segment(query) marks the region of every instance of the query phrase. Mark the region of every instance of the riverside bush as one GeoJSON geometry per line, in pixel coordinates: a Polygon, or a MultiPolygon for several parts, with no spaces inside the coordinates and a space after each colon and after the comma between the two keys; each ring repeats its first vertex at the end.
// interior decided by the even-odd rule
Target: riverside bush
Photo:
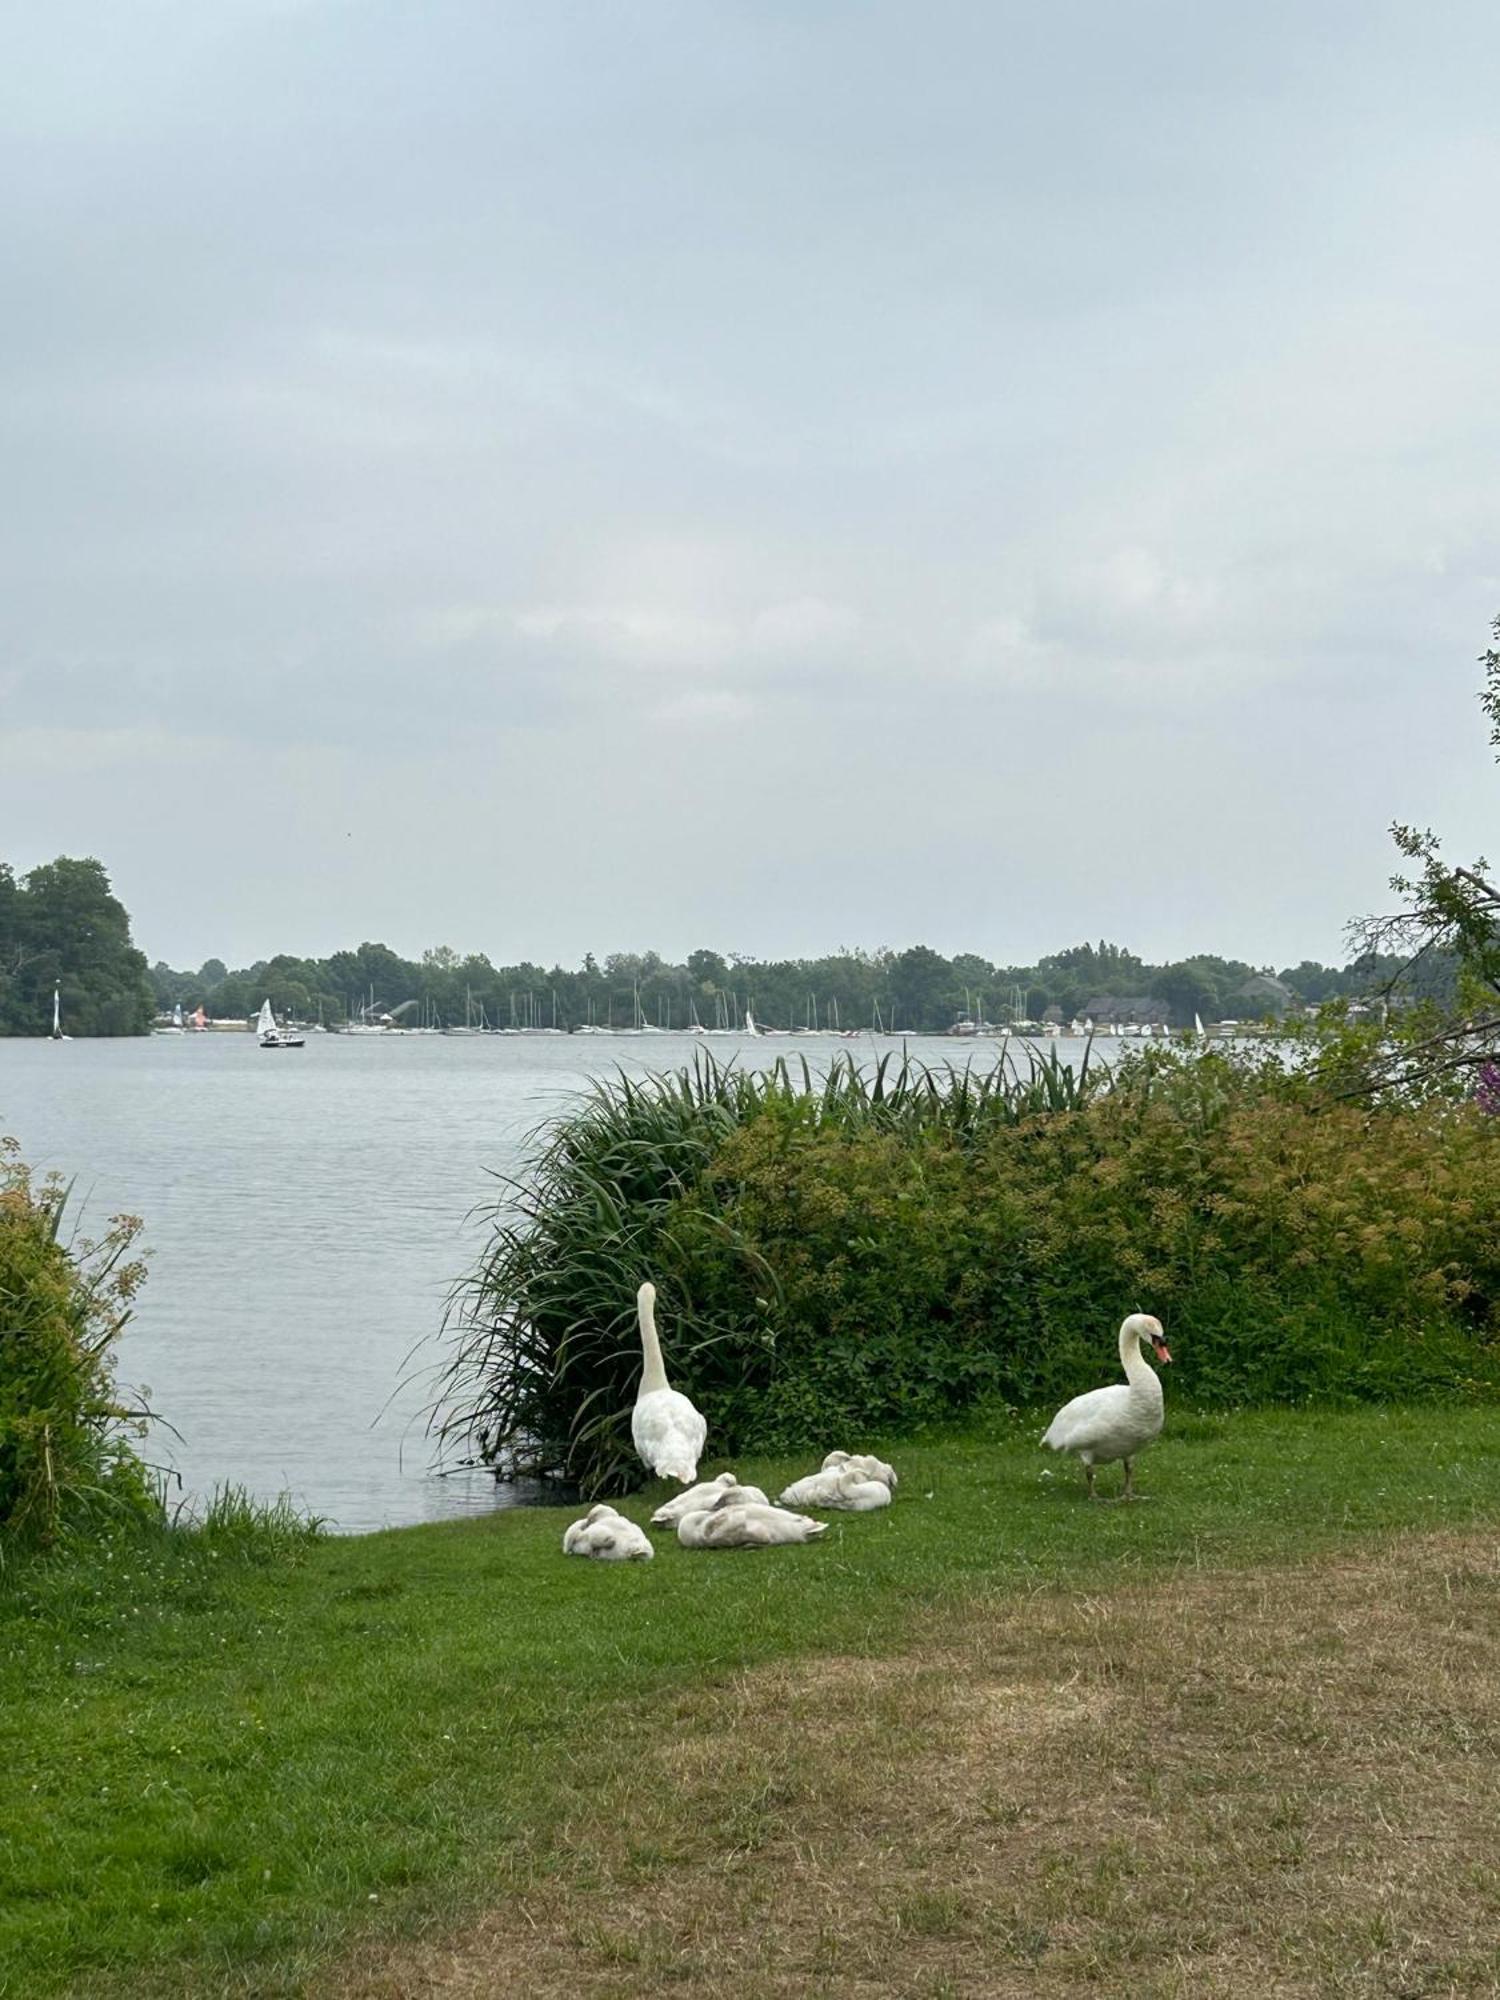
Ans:
{"type": "Polygon", "coordinates": [[[465,1394],[447,1426],[492,1462],[572,1478],[590,1492],[640,1478],[628,1437],[639,1362],[632,1298],[642,1276],[658,1283],[669,1373],[707,1415],[714,1454],[824,1446],[866,1431],[895,1434],[995,1397],[1021,1407],[1059,1400],[1113,1375],[1113,1331],[1128,1311],[1151,1310],[1168,1324],[1178,1393],[1205,1405],[1493,1395],[1500,1384],[1500,1124],[1472,1105],[1341,1102],[1273,1057],[1155,1050],[1076,1093],[1013,1076],[899,1072],[853,1083],[849,1066],[823,1086],[716,1073],[601,1088],[585,1112],[557,1127],[517,1212],[497,1224],[494,1252],[462,1298],[466,1329],[452,1378],[465,1394]]]}
{"type": "Polygon", "coordinates": [[[140,1417],[120,1404],[113,1383],[112,1348],[126,1322],[145,1267],[129,1255],[141,1226],[134,1217],[116,1216],[100,1240],[64,1242],[60,1233],[68,1192],[56,1179],[37,1182],[20,1159],[15,1141],[0,1138],[0,1548],[46,1545],[65,1528],[103,1509],[146,1515],[158,1511],[145,1470],[130,1446],[140,1417]]]}

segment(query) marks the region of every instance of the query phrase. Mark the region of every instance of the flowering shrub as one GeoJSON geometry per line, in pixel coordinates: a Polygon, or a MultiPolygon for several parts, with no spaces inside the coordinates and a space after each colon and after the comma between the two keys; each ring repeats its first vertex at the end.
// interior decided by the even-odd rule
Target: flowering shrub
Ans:
{"type": "Polygon", "coordinates": [[[130,1255],[141,1225],[134,1217],[118,1216],[102,1239],[63,1244],[59,1233],[68,1191],[55,1179],[37,1183],[19,1157],[15,1141],[0,1138],[0,1545],[48,1543],[68,1523],[105,1504],[149,1512],[153,1504],[146,1475],[129,1442],[141,1429],[138,1415],[120,1405],[113,1384],[111,1353],[145,1271],[130,1255]]]}
{"type": "Polygon", "coordinates": [[[1126,1313],[1149,1309],[1168,1325],[1176,1394],[1204,1404],[1492,1395],[1500,1386],[1500,1126],[1474,1103],[1434,1100],[1405,1105],[1336,1098],[1280,1058],[1161,1051],[1122,1065],[1108,1091],[974,1107],[958,1092],[950,1115],[928,1094],[910,1117],[864,1100],[783,1087],[704,1108],[642,1094],[610,1118],[617,1167],[591,1148],[589,1175],[540,1198],[489,1266],[481,1344],[470,1344],[470,1423],[491,1459],[517,1448],[533,1470],[564,1470],[587,1487],[638,1476],[627,1429],[639,1366],[632,1297],[641,1276],[658,1283],[669,1373],[708,1416],[713,1453],[820,1445],[950,1417],[989,1397],[1025,1407],[1055,1402],[1115,1376],[1114,1333],[1126,1313]],[[669,1168],[660,1136],[665,1101],[676,1119],[669,1168]]]}

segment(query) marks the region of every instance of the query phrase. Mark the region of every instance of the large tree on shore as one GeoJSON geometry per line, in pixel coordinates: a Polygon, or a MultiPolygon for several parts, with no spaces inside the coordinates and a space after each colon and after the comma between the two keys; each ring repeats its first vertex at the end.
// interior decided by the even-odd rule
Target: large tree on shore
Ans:
{"type": "Polygon", "coordinates": [[[65,1024],[72,1034],[111,1036],[146,1033],[150,1028],[155,1003],[144,956],[131,942],[129,916],[112,891],[108,875],[98,859],[61,857],[31,870],[18,884],[9,868],[0,866],[0,1034],[41,1035],[50,1031],[54,986],[59,987],[65,1024]]]}

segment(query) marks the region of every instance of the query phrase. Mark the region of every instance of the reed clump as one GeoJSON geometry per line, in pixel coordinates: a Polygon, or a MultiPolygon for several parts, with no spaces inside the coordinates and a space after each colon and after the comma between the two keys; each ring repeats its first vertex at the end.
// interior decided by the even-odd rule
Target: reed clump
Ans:
{"type": "Polygon", "coordinates": [[[1273,1055],[1154,1050],[1107,1072],[1042,1058],[950,1067],[886,1060],[866,1070],[844,1059],[821,1078],[782,1063],[762,1075],[701,1059],[677,1075],[602,1083],[541,1139],[530,1173],[503,1187],[484,1260],[453,1298],[455,1344],[439,1426],[443,1442],[505,1470],[569,1480],[591,1494],[639,1481],[628,1428],[640,1357],[632,1301],[642,1276],[658,1284],[670,1373],[708,1416],[715,1453],[803,1448],[862,1431],[895,1435],[995,1400],[1022,1407],[1064,1397],[1109,1373],[1112,1329],[1126,1312],[1147,1307],[1167,1320],[1178,1356],[1176,1394],[1204,1405],[1445,1395],[1486,1399],[1500,1386],[1500,1124],[1472,1104],[1369,1104],[1338,1099],[1273,1055]]]}

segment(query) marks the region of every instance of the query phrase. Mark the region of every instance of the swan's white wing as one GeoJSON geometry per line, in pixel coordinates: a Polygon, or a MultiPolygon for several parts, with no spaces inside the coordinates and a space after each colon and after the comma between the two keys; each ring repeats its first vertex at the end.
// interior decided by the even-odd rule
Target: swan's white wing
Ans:
{"type": "Polygon", "coordinates": [[[674,1525],[688,1513],[711,1507],[734,1483],[731,1477],[727,1480],[722,1476],[717,1480],[695,1484],[687,1490],[673,1497],[654,1512],[651,1518],[653,1524],[661,1526],[674,1525]]]}
{"type": "Polygon", "coordinates": [[[786,1507],[824,1506],[837,1504],[834,1497],[839,1489],[842,1467],[834,1466],[791,1483],[779,1494],[779,1504],[786,1507]]]}
{"type": "Polygon", "coordinates": [[[689,1487],[696,1481],[698,1460],[702,1453],[707,1433],[707,1421],[684,1394],[670,1389],[651,1391],[639,1396],[632,1412],[632,1436],[638,1453],[650,1470],[661,1476],[675,1478],[689,1487]]]}
{"type": "Polygon", "coordinates": [[[1057,1413],[1042,1440],[1043,1445],[1059,1450],[1080,1450],[1109,1440],[1130,1409],[1131,1391],[1128,1384],[1118,1384],[1090,1391],[1073,1399],[1057,1413]]]}
{"type": "Polygon", "coordinates": [[[892,1490],[899,1482],[894,1467],[870,1454],[847,1455],[845,1470],[858,1470],[868,1479],[879,1481],[892,1490]]]}
{"type": "Polygon", "coordinates": [[[826,1533],[828,1524],[797,1513],[790,1513],[777,1509],[766,1509],[766,1515],[772,1517],[768,1522],[774,1540],[787,1543],[798,1543],[812,1540],[826,1533]]]}
{"type": "Polygon", "coordinates": [[[653,1558],[654,1550],[643,1530],[634,1523],[617,1516],[611,1519],[595,1523],[588,1531],[586,1553],[596,1559],[620,1561],[653,1558]]]}
{"type": "Polygon", "coordinates": [[[666,1502],[652,1514],[653,1525],[666,1526],[677,1525],[688,1513],[704,1511],[723,1504],[768,1504],[766,1494],[758,1487],[740,1484],[732,1474],[726,1474],[713,1481],[697,1484],[666,1502]]]}
{"type": "Polygon", "coordinates": [[[655,1552],[643,1529],[608,1506],[601,1505],[591,1509],[589,1515],[569,1526],[563,1537],[563,1550],[565,1554],[604,1560],[650,1559],[655,1552]]]}
{"type": "Polygon", "coordinates": [[[685,1517],[677,1529],[684,1546],[706,1548],[732,1548],[765,1546],[810,1540],[824,1532],[826,1525],[772,1506],[751,1503],[721,1507],[685,1517]]]}

